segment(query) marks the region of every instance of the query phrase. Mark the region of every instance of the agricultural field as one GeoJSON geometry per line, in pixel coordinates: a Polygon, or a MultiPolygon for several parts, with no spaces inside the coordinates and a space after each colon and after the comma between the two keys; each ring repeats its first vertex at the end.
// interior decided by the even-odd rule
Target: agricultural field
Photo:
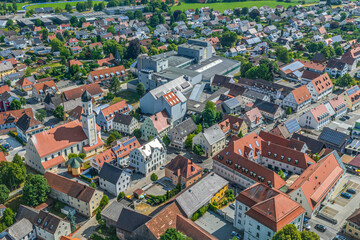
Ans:
{"type": "MultiPolygon", "coordinates": [[[[259,7],[264,6],[268,6],[271,8],[273,8],[278,5],[283,5],[281,6],[287,7],[290,5],[302,4],[297,1],[289,2],[291,3],[272,1],[246,1],[244,2],[229,2],[207,3],[186,3],[182,2],[181,5],[177,5],[172,7],[171,9],[172,11],[176,10],[180,10],[183,11],[189,9],[194,9],[208,6],[209,7],[215,10],[218,10],[222,12],[227,9],[233,9],[239,7],[241,8],[246,7],[250,8],[251,7],[255,6],[259,7]]],[[[305,3],[308,4],[316,2],[311,0],[306,0],[305,3]]]]}

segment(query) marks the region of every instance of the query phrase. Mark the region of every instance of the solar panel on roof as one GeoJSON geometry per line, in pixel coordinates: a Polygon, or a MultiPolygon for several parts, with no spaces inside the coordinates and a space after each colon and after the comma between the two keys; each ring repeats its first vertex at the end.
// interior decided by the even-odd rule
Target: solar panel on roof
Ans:
{"type": "Polygon", "coordinates": [[[346,134],[344,134],[340,132],[338,132],[329,128],[324,128],[324,129],[320,136],[319,135],[319,139],[323,140],[330,143],[334,145],[340,146],[346,137],[346,134]]]}
{"type": "Polygon", "coordinates": [[[300,129],[300,126],[296,119],[295,118],[285,123],[285,126],[289,132],[289,133],[293,133],[300,129]]]}
{"type": "Polygon", "coordinates": [[[350,145],[350,148],[353,148],[354,146],[357,142],[358,141],[354,139],[350,145]]]}
{"type": "Polygon", "coordinates": [[[136,141],[136,138],[134,137],[128,140],[123,143],[123,146],[125,146],[132,143],[136,141]]]}
{"type": "Polygon", "coordinates": [[[358,149],[360,145],[360,142],[358,142],[354,148],[354,149],[358,149]]]}

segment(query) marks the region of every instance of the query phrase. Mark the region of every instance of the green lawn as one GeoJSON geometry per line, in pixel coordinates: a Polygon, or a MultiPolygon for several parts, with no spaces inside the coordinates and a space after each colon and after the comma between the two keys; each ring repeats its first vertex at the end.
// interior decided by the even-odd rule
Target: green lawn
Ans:
{"type": "Polygon", "coordinates": [[[128,90],[124,90],[126,91],[122,91],[116,94],[116,96],[120,98],[121,99],[125,99],[128,104],[132,104],[138,102],[140,98],[140,96],[135,92],[130,91],[128,90]]]}
{"type": "MultiPolygon", "coordinates": [[[[230,2],[208,3],[186,3],[182,2],[181,5],[174,6],[170,9],[173,11],[175,10],[179,10],[183,11],[189,9],[194,9],[204,7],[209,7],[215,10],[218,10],[222,12],[227,9],[233,9],[239,7],[241,8],[246,7],[250,8],[251,7],[255,6],[259,7],[264,6],[268,6],[272,8],[278,5],[283,5],[281,6],[287,7],[290,5],[294,5],[299,4],[298,1],[291,2],[291,3],[272,1],[248,1],[244,2],[230,2]]],[[[314,2],[312,0],[307,0],[306,3],[314,2]]]]}
{"type": "MultiPolygon", "coordinates": [[[[53,2],[55,3],[47,3],[49,4],[43,3],[45,4],[31,5],[26,8],[26,10],[28,10],[38,8],[49,7],[53,7],[53,9],[54,9],[58,7],[62,9],[65,9],[65,5],[69,3],[72,6],[76,6],[76,5],[78,2],[59,3],[53,2]]],[[[100,1],[93,1],[93,4],[102,2],[100,1]]],[[[18,3],[18,9],[20,8],[18,3]]]]}

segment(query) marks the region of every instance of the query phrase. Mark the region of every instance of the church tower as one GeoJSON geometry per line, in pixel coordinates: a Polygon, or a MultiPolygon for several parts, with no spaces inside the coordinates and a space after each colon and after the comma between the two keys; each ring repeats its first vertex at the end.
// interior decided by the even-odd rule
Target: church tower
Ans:
{"type": "Polygon", "coordinates": [[[90,94],[86,89],[81,98],[83,110],[82,117],[82,122],[83,130],[87,136],[89,141],[89,146],[92,146],[97,144],[97,134],[96,125],[95,114],[93,113],[92,106],[92,98],[90,94]]]}

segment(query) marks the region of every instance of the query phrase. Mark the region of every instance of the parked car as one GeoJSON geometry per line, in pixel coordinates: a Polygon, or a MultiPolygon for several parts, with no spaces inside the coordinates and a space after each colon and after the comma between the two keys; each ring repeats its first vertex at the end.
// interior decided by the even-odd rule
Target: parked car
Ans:
{"type": "Polygon", "coordinates": [[[345,119],[349,120],[351,118],[348,116],[344,116],[345,119]]]}
{"type": "Polygon", "coordinates": [[[309,231],[310,229],[311,231],[311,226],[309,224],[305,224],[304,227],[304,229],[309,231]]]}
{"type": "Polygon", "coordinates": [[[304,218],[304,223],[308,223],[309,222],[309,218],[305,217],[304,218]]]}
{"type": "Polygon", "coordinates": [[[238,233],[234,231],[232,231],[231,235],[239,239],[241,239],[241,235],[238,233]]]}
{"type": "Polygon", "coordinates": [[[356,190],[351,188],[349,188],[345,191],[348,193],[352,194],[356,194],[356,190]]]}
{"type": "Polygon", "coordinates": [[[333,240],[346,240],[346,237],[345,237],[341,235],[337,235],[336,238],[335,236],[333,240]]]}
{"type": "Polygon", "coordinates": [[[316,229],[322,232],[325,232],[326,231],[326,227],[320,224],[316,224],[315,227],[316,229]]]}
{"type": "Polygon", "coordinates": [[[163,170],[165,167],[165,165],[162,165],[160,168],[160,170],[163,170]]]}
{"type": "Polygon", "coordinates": [[[235,205],[236,204],[232,203],[228,206],[230,206],[230,208],[235,209],[235,205]]]}
{"type": "Polygon", "coordinates": [[[347,120],[343,117],[342,116],[339,120],[343,121],[347,120]]]}
{"type": "Polygon", "coordinates": [[[343,198],[350,199],[351,198],[351,194],[350,194],[346,192],[342,192],[341,195],[343,198]]]}

